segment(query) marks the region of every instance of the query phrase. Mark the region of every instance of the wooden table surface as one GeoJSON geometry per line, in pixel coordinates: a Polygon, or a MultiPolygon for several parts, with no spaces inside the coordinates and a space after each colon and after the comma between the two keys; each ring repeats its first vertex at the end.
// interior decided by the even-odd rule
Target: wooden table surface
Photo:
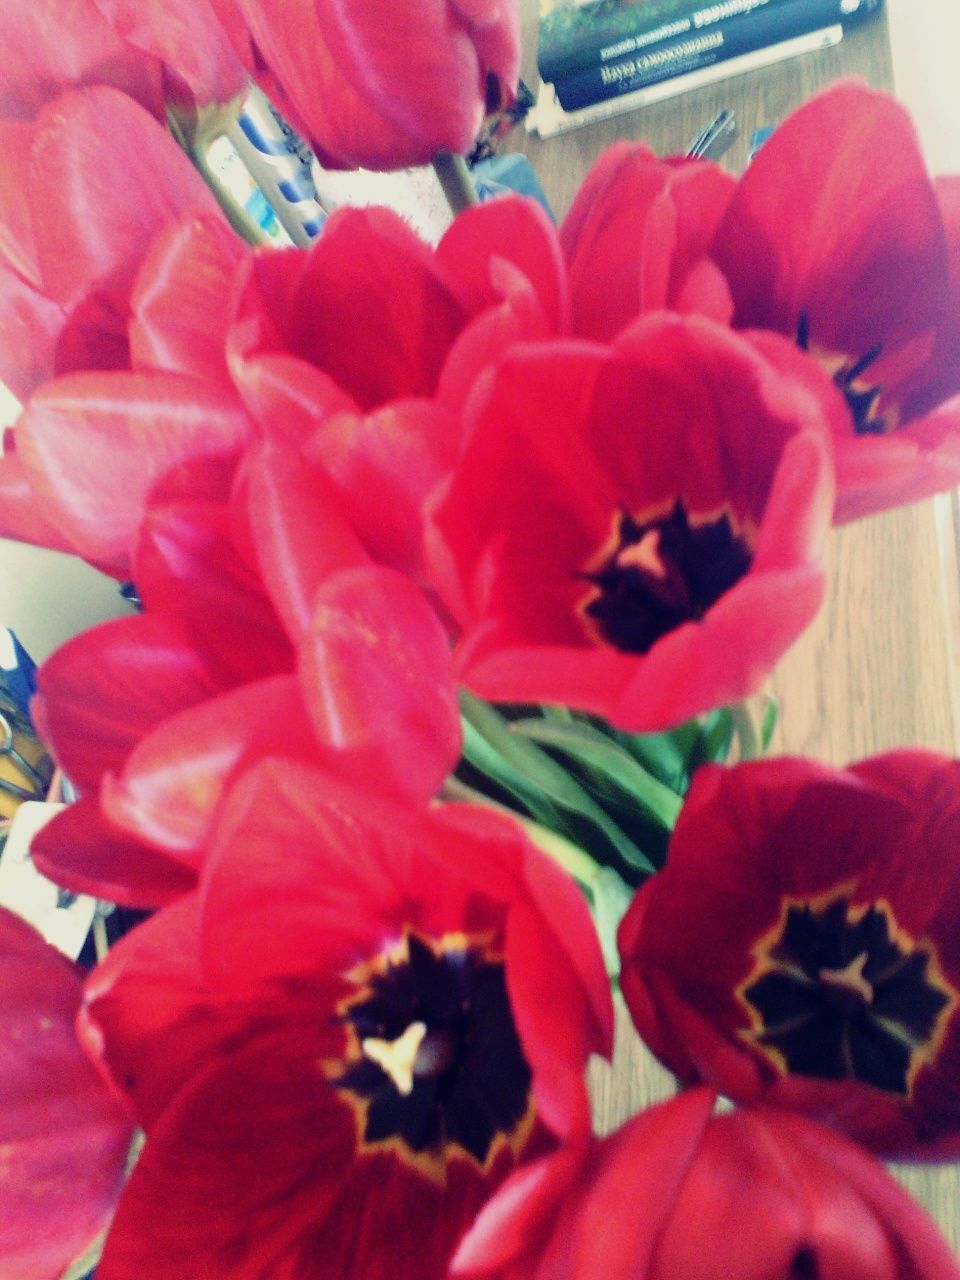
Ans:
{"type": "MultiPolygon", "coordinates": [[[[958,511],[955,496],[949,495],[853,525],[831,534],[829,596],[818,620],[781,663],[769,685],[780,701],[780,723],[772,750],[844,763],[898,746],[915,745],[957,754],[960,714],[957,655],[960,650],[960,582],[957,553],[958,511]]],[[[739,135],[721,162],[737,173],[745,166],[750,136],[756,126],[778,122],[828,80],[856,73],[878,87],[891,88],[893,81],[889,27],[885,15],[848,35],[841,44],[542,141],[532,135],[520,140],[559,218],[563,216],[587,170],[604,148],[619,138],[646,139],[660,154],[683,151],[702,126],[723,106],[735,110],[739,135]]],[[[618,1024],[618,1048],[613,1070],[600,1063],[593,1073],[598,1127],[610,1129],[648,1101],[672,1093],[673,1079],[649,1057],[621,1008],[618,1024]]],[[[960,1250],[960,1167],[898,1168],[897,1173],[936,1216],[955,1249],[960,1250]]],[[[536,0],[525,0],[524,79],[535,89],[536,0]]]]}

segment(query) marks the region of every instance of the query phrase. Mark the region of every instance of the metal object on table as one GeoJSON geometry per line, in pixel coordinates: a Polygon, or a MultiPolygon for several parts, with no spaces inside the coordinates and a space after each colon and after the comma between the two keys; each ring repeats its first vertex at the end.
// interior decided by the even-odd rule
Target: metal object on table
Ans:
{"type": "Polygon", "coordinates": [[[692,159],[717,159],[732,143],[736,135],[736,124],[734,112],[728,108],[722,108],[700,131],[689,145],[685,153],[686,157],[692,159]]]}

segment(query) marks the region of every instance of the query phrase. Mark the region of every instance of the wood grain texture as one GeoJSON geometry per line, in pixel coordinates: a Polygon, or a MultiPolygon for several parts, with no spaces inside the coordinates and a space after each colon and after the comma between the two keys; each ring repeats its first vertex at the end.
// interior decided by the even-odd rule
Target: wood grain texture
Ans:
{"type": "MultiPolygon", "coordinates": [[[[840,764],[898,746],[917,745],[957,754],[960,731],[958,656],[960,649],[960,580],[957,555],[958,507],[949,496],[848,526],[831,534],[829,589],[821,616],[783,661],[768,686],[780,700],[781,717],[773,748],[777,753],[810,755],[840,764]]],[[[519,137],[559,218],[564,215],[585,173],[604,148],[621,137],[647,141],[661,154],[682,152],[698,131],[723,106],[736,112],[739,137],[722,162],[737,173],[743,169],[753,128],[778,121],[825,83],[842,75],[858,74],[877,87],[892,87],[891,53],[887,20],[883,18],[845,37],[841,45],[663,102],[548,140],[519,137]]],[[[595,1063],[591,1076],[598,1130],[607,1132],[639,1108],[673,1091],[672,1078],[645,1052],[622,1005],[618,1007],[617,1050],[613,1067],[595,1063]]],[[[955,1248],[960,1250],[960,1169],[949,1166],[895,1170],[934,1215],[955,1248]]],[[[525,0],[525,78],[535,88],[536,0],[525,0]]],[[[941,0],[923,0],[935,8],[941,0]]]]}

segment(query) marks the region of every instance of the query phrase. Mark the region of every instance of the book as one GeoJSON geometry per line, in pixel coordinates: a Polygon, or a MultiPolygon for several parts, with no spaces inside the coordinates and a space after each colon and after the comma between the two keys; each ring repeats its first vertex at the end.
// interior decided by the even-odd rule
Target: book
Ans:
{"type": "Polygon", "coordinates": [[[732,0],[710,4],[703,0],[540,0],[537,58],[538,70],[543,80],[553,81],[578,69],[617,59],[670,39],[696,32],[728,17],[779,4],[784,0],[732,0]]]}
{"type": "MultiPolygon", "coordinates": [[[[780,0],[766,7],[738,13],[724,21],[715,22],[689,35],[662,42],[641,52],[572,72],[553,82],[557,97],[563,109],[570,111],[744,54],[839,23],[846,25],[865,20],[880,10],[883,0],[780,0]]],[[[725,5],[715,5],[714,10],[724,9],[725,5]]]]}
{"type": "Polygon", "coordinates": [[[705,87],[724,79],[765,67],[801,54],[833,46],[843,39],[843,26],[838,23],[832,26],[731,58],[644,88],[610,98],[572,112],[565,111],[559,103],[553,84],[541,83],[535,107],[528,115],[526,129],[545,139],[690,91],[705,87]]]}

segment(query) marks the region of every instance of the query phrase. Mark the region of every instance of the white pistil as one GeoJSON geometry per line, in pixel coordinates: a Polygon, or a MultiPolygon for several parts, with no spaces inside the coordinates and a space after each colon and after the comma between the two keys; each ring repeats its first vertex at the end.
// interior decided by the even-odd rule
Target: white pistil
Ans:
{"type": "Polygon", "coordinates": [[[857,956],[841,969],[820,969],[819,978],[829,985],[853,992],[860,996],[867,1005],[871,1004],[874,994],[873,986],[865,978],[863,972],[869,956],[864,952],[857,956]]]}
{"type": "Polygon", "coordinates": [[[624,570],[634,567],[662,580],[667,576],[660,548],[661,535],[660,530],[655,528],[650,530],[639,540],[622,547],[617,554],[615,561],[617,568],[624,570]]]}
{"type": "Polygon", "coordinates": [[[392,1041],[375,1038],[364,1039],[361,1043],[363,1053],[380,1067],[391,1079],[400,1095],[409,1096],[413,1089],[416,1063],[421,1044],[427,1033],[427,1025],[419,1021],[410,1024],[398,1038],[392,1041]]]}

